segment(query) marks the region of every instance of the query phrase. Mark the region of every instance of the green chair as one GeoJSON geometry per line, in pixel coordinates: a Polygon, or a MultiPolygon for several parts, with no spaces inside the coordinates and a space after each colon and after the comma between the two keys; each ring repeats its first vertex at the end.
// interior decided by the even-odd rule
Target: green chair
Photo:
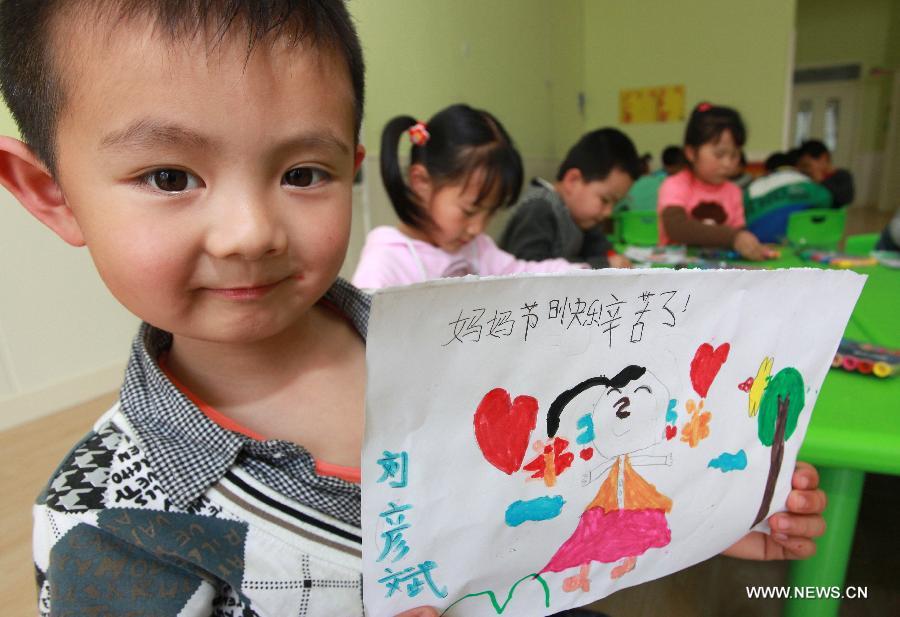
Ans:
{"type": "Polygon", "coordinates": [[[615,233],[619,243],[628,245],[647,246],[654,246],[658,244],[658,220],[656,211],[623,211],[614,215],[615,233]]]}
{"type": "Polygon", "coordinates": [[[786,235],[789,242],[794,245],[806,247],[832,250],[836,250],[843,235],[846,218],[846,210],[824,209],[811,209],[792,213],[788,220],[786,235]]]}
{"type": "Polygon", "coordinates": [[[845,239],[844,253],[856,256],[868,256],[874,249],[881,235],[877,233],[868,233],[849,236],[845,239]]]}

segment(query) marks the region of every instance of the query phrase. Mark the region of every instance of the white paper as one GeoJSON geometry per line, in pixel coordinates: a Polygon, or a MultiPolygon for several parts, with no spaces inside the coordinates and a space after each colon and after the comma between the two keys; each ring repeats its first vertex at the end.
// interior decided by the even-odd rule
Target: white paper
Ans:
{"type": "Polygon", "coordinates": [[[617,590],[675,572],[717,554],[748,533],[756,519],[784,509],[791,473],[818,393],[865,278],[852,272],[797,269],[773,271],[616,270],[479,279],[446,280],[379,292],[374,298],[368,336],[367,422],[363,460],[364,599],[370,616],[388,616],[416,606],[433,605],[453,616],[541,616],[594,601],[617,590]],[[558,410],[558,430],[547,427],[550,409],[558,410]],[[771,474],[773,491],[768,507],[762,506],[771,474]]]}

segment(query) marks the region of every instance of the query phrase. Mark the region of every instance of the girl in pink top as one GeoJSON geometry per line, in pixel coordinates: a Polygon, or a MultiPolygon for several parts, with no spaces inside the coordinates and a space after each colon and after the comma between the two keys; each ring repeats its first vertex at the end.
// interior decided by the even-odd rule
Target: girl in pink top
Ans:
{"type": "Polygon", "coordinates": [[[746,134],[741,117],[734,109],[701,103],[693,110],[686,129],[684,151],[689,167],[667,178],[661,186],[658,195],[659,235],[661,244],[682,244],[733,249],[746,259],[757,260],[772,258],[777,254],[760,243],[754,234],[744,229],[745,223],[742,193],[739,187],[728,180],[737,167],[746,134]]]}
{"type": "Polygon", "coordinates": [[[518,198],[523,178],[522,160],[504,128],[491,113],[460,104],[451,106],[437,113],[425,125],[408,116],[399,116],[388,122],[382,134],[381,151],[382,180],[400,221],[397,227],[377,227],[368,234],[353,280],[359,288],[376,288],[403,285],[449,276],[510,274],[522,272],[556,272],[587,266],[560,259],[541,261],[519,260],[498,248],[492,239],[482,232],[492,215],[501,207],[513,205],[518,198]],[[412,143],[407,180],[401,171],[398,158],[398,141],[407,133],[412,143]]]}

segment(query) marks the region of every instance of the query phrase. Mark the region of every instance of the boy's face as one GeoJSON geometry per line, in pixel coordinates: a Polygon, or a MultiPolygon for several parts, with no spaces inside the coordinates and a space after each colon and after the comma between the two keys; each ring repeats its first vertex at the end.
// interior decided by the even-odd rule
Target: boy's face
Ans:
{"type": "Polygon", "coordinates": [[[799,159],[797,165],[798,169],[803,173],[807,175],[815,182],[822,182],[827,176],[830,169],[830,156],[827,154],[822,154],[817,158],[807,154],[803,154],[799,159]]]}
{"type": "Polygon", "coordinates": [[[353,94],[347,70],[340,57],[325,50],[259,46],[248,56],[239,27],[213,49],[203,40],[174,42],[158,38],[148,26],[125,20],[109,31],[83,23],[77,39],[59,46],[57,64],[68,78],[66,103],[60,117],[57,136],[58,182],[103,280],[120,302],[139,317],[178,336],[225,343],[251,342],[277,335],[294,324],[330,287],[342,264],[349,237],[352,180],[364,150],[355,144],[353,94]]]}
{"type": "Polygon", "coordinates": [[[606,178],[585,182],[577,169],[569,169],[561,182],[560,193],[575,223],[583,230],[591,229],[609,217],[616,203],[624,197],[633,184],[632,178],[625,172],[618,168],[613,168],[606,178]]]}

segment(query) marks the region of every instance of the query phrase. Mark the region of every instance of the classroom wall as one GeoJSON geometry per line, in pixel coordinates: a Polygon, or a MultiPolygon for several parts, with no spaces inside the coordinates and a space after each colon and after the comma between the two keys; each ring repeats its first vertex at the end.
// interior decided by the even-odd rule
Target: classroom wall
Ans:
{"type": "MultiPolygon", "coordinates": [[[[411,3],[407,0],[351,0],[349,6],[357,22],[367,61],[367,98],[362,141],[368,150],[365,178],[344,273],[352,275],[366,230],[378,225],[393,224],[397,221],[378,176],[378,158],[381,129],[395,115],[408,114],[424,120],[450,104],[462,102],[491,111],[506,127],[522,153],[527,176],[554,174],[560,157],[582,132],[582,120],[578,113],[577,94],[582,85],[583,15],[584,0],[460,0],[411,3]]],[[[501,230],[506,218],[503,213],[492,220],[491,231],[501,230]]],[[[408,156],[409,143],[401,143],[401,160],[408,156]]]]}
{"type": "Polygon", "coordinates": [[[587,127],[610,125],[623,129],[633,138],[641,152],[650,151],[658,164],[659,153],[665,145],[682,143],[685,122],[622,125],[618,122],[620,89],[679,84],[686,86],[686,114],[699,102],[703,100],[738,107],[748,127],[747,153],[754,159],[781,148],[785,121],[786,85],[788,77],[795,1],[791,0],[759,0],[752,2],[709,0],[643,0],[639,2],[585,2],[584,33],[585,90],[587,98],[587,127]]]}
{"type": "MultiPolygon", "coordinates": [[[[862,74],[858,84],[858,110],[854,153],[850,166],[854,176],[857,197],[854,203],[866,206],[876,204],[882,194],[886,161],[885,154],[893,76],[893,72],[900,68],[900,5],[896,0],[860,0],[850,3],[839,0],[798,0],[796,61],[799,68],[855,63],[861,64],[862,74]]],[[[886,204],[878,204],[881,208],[892,209],[886,204]]]]}
{"type": "Polygon", "coordinates": [[[801,67],[858,63],[862,65],[861,92],[861,108],[858,141],[859,148],[864,151],[883,151],[890,92],[890,76],[885,74],[871,75],[872,68],[900,68],[897,56],[900,52],[900,32],[891,32],[900,9],[900,3],[895,0],[857,0],[851,4],[843,0],[798,0],[797,15],[796,66],[801,67]]]}

